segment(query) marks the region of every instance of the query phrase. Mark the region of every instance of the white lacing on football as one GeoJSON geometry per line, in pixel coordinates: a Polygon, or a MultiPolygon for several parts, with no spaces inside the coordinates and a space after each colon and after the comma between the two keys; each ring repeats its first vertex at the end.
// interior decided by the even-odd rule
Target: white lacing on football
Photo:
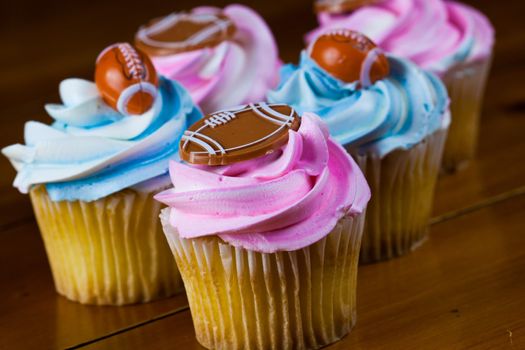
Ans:
{"type": "Polygon", "coordinates": [[[130,44],[126,43],[122,43],[117,45],[118,50],[119,50],[124,58],[127,68],[129,73],[133,79],[137,79],[139,80],[144,78],[145,70],[144,65],[138,53],[130,44]]]}
{"type": "Polygon", "coordinates": [[[204,121],[205,125],[209,126],[212,128],[216,127],[216,126],[225,124],[236,117],[237,116],[233,113],[228,111],[224,111],[213,115],[209,118],[204,121]]]}
{"type": "Polygon", "coordinates": [[[342,28],[338,28],[331,30],[329,33],[329,35],[336,35],[352,38],[352,33],[350,30],[342,28]]]}
{"type": "Polygon", "coordinates": [[[226,152],[222,145],[212,138],[202,134],[197,131],[191,132],[186,130],[183,135],[181,139],[185,141],[184,148],[188,142],[193,142],[205,149],[208,154],[215,155],[216,153],[215,149],[208,143],[210,143],[216,147],[221,154],[225,154],[226,152]]]}
{"type": "Polygon", "coordinates": [[[280,106],[288,106],[284,104],[268,104],[261,102],[257,104],[252,103],[245,107],[240,107],[237,109],[217,111],[204,121],[204,125],[194,131],[186,131],[182,137],[183,143],[182,147],[185,149],[189,143],[195,143],[205,150],[202,152],[191,152],[195,154],[201,154],[206,153],[210,155],[216,155],[218,150],[222,154],[243,148],[249,147],[270,138],[287,126],[291,126],[294,119],[295,110],[292,107],[289,115],[282,114],[271,107],[280,106]],[[279,126],[276,130],[266,136],[247,144],[240,146],[225,149],[219,142],[199,132],[208,127],[213,128],[226,124],[236,118],[238,113],[244,112],[252,110],[255,114],[268,121],[279,126]]]}
{"type": "Polygon", "coordinates": [[[277,105],[268,105],[261,101],[258,105],[250,104],[248,105],[256,114],[265,119],[275,124],[285,126],[285,125],[289,126],[292,124],[294,111],[292,108],[291,115],[285,115],[275,110],[271,107],[277,105]]]}
{"type": "Polygon", "coordinates": [[[228,22],[217,17],[213,21],[214,26],[209,26],[198,32],[194,34],[186,40],[191,45],[196,45],[205,41],[209,38],[216,33],[220,31],[225,37],[228,25],[228,22]]]}
{"type": "Polygon", "coordinates": [[[357,49],[364,50],[369,43],[366,37],[357,32],[348,29],[342,28],[335,28],[337,29],[332,29],[328,34],[333,36],[335,35],[342,36],[349,39],[354,41],[359,45],[357,49]]]}
{"type": "Polygon", "coordinates": [[[185,46],[197,45],[205,41],[217,32],[222,32],[225,37],[228,26],[228,21],[211,14],[198,14],[172,13],[155,23],[149,27],[144,27],[140,28],[137,34],[138,39],[148,45],[156,47],[175,49],[178,49],[185,46]],[[151,36],[165,31],[174,26],[181,20],[191,21],[197,23],[204,23],[211,22],[210,25],[195,33],[188,38],[178,42],[159,41],[151,38],[151,36]]]}
{"type": "Polygon", "coordinates": [[[372,67],[374,63],[378,57],[382,52],[379,48],[375,48],[370,50],[362,63],[361,67],[360,76],[360,83],[363,88],[368,87],[372,85],[371,74],[372,67]]]}
{"type": "Polygon", "coordinates": [[[150,83],[144,81],[139,83],[129,86],[120,93],[117,103],[117,110],[124,115],[128,115],[127,106],[132,97],[137,93],[141,92],[146,93],[152,96],[153,100],[156,98],[158,90],[156,86],[150,83]]]}

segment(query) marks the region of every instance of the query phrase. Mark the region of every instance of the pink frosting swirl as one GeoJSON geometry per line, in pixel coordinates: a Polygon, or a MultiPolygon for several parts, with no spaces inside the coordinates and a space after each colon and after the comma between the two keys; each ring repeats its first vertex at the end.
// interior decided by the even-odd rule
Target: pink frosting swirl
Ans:
{"type": "Polygon", "coordinates": [[[256,159],[219,167],[197,167],[174,162],[170,163],[170,174],[174,187],[157,195],[156,199],[170,206],[170,224],[177,229],[179,235],[184,238],[193,238],[214,235],[235,246],[266,253],[297,250],[314,243],[326,236],[344,215],[357,215],[363,212],[370,198],[370,189],[360,169],[343,148],[330,138],[326,127],[316,115],[305,113],[298,132],[290,130],[288,143],[278,151],[256,159]]]}
{"type": "Polygon", "coordinates": [[[309,43],[318,35],[328,29],[337,28],[346,28],[363,32],[386,51],[411,60],[420,66],[439,74],[458,63],[475,61],[491,54],[494,41],[494,31],[488,19],[478,11],[468,6],[451,1],[437,0],[384,0],[378,4],[363,7],[349,14],[334,15],[327,13],[322,13],[317,17],[321,26],[307,35],[306,39],[309,43]]]}
{"type": "Polygon", "coordinates": [[[241,5],[230,5],[222,10],[214,7],[197,7],[191,13],[204,14],[212,14],[221,12],[227,16],[235,23],[237,30],[234,40],[224,42],[215,47],[201,49],[173,55],[152,57],[153,64],[160,74],[177,81],[189,91],[195,103],[199,104],[203,111],[207,113],[227,107],[263,100],[266,92],[277,84],[278,78],[278,72],[281,65],[275,40],[268,26],[258,14],[249,8],[241,5]]]}

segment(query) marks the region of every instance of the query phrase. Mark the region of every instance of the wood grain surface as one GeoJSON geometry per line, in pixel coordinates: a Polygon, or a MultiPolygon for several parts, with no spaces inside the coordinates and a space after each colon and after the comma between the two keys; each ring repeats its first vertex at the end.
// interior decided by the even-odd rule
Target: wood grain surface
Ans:
{"type": "MultiPolygon", "coordinates": [[[[390,262],[362,267],[359,273],[358,296],[358,324],[350,335],[331,349],[525,349],[525,161],[525,27],[523,20],[525,5],[522,0],[468,0],[489,15],[498,32],[494,63],[484,104],[478,155],[466,170],[439,179],[437,190],[431,238],[421,249],[407,256],[390,262]]],[[[59,349],[63,348],[132,349],[200,349],[194,338],[190,315],[184,295],[148,304],[122,307],[81,306],[55,294],[45,253],[27,196],[20,194],[11,186],[15,173],[7,160],[0,156],[0,349],[59,349]]],[[[131,1],[127,0],[76,2],[50,1],[0,2],[0,36],[3,46],[0,64],[0,147],[23,141],[23,124],[29,120],[51,121],[42,108],[45,103],[58,101],[58,82],[67,77],[92,78],[94,61],[99,51],[112,42],[131,40],[137,27],[154,17],[204,4],[223,6],[228,1],[131,1]]],[[[316,23],[308,0],[262,1],[241,1],[253,7],[263,15],[276,35],[283,60],[296,62],[303,46],[302,35],[316,23]]]]}

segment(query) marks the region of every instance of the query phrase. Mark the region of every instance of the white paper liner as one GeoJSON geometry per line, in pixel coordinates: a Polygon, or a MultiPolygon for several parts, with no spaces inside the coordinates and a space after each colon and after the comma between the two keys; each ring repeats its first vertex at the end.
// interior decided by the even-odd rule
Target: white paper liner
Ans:
{"type": "Polygon", "coordinates": [[[49,197],[43,185],[32,188],[30,193],[33,206],[48,256],[57,292],[71,300],[86,304],[121,305],[149,301],[170,296],[181,290],[183,285],[168,245],[164,237],[158,218],[162,205],[153,199],[153,193],[141,193],[128,189],[93,202],[71,201],[54,202],[49,197]]]}
{"type": "Polygon", "coordinates": [[[360,262],[369,263],[388,259],[405,254],[420,244],[426,237],[428,224],[433,202],[436,182],[440,167],[447,132],[447,128],[439,130],[428,136],[420,143],[408,150],[397,150],[382,158],[374,154],[360,155],[353,155],[363,172],[370,186],[372,195],[367,207],[365,228],[362,241],[360,262]]]}
{"type": "Polygon", "coordinates": [[[356,320],[356,285],[358,258],[364,220],[364,215],[342,218],[332,232],[320,241],[308,247],[296,251],[265,254],[234,247],[214,236],[194,239],[182,239],[168,221],[169,209],[165,209],[161,215],[165,233],[182,275],[187,293],[197,339],[207,349],[316,349],[340,339],[350,331],[356,320]]]}
{"type": "Polygon", "coordinates": [[[471,63],[457,66],[444,74],[443,80],[447,88],[451,101],[451,108],[452,119],[443,157],[443,170],[446,172],[453,172],[461,168],[470,160],[474,157],[476,151],[478,139],[480,118],[486,84],[491,64],[491,56],[485,59],[471,63]]]}

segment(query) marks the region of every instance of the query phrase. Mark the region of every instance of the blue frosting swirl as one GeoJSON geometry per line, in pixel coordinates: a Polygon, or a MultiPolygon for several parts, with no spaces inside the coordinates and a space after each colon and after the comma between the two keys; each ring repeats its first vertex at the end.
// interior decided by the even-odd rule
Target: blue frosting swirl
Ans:
{"type": "Polygon", "coordinates": [[[441,128],[448,126],[449,121],[448,110],[449,99],[445,88],[441,81],[431,73],[425,72],[409,61],[387,55],[390,66],[390,75],[365,89],[357,89],[357,83],[345,83],[332,76],[323,69],[303,50],[299,66],[288,64],[281,69],[280,83],[277,89],[268,93],[269,102],[290,104],[301,113],[312,112],[319,115],[327,124],[333,137],[344,146],[358,149],[360,153],[371,152],[382,157],[396,149],[407,149],[420,142],[428,135],[441,128]]]}
{"type": "Polygon", "coordinates": [[[139,116],[125,116],[114,111],[103,102],[93,82],[77,79],[67,79],[61,83],[60,92],[63,105],[46,105],[46,109],[55,122],[51,125],[30,121],[25,125],[25,145],[18,144],[6,147],[2,151],[10,160],[18,172],[14,185],[23,192],[27,192],[33,184],[44,184],[53,201],[70,200],[92,201],[167,174],[169,160],[178,158],[178,143],[183,132],[189,126],[202,117],[201,112],[193,103],[187,91],[176,82],[161,77],[159,81],[159,94],[152,108],[147,112],[139,116]]]}

